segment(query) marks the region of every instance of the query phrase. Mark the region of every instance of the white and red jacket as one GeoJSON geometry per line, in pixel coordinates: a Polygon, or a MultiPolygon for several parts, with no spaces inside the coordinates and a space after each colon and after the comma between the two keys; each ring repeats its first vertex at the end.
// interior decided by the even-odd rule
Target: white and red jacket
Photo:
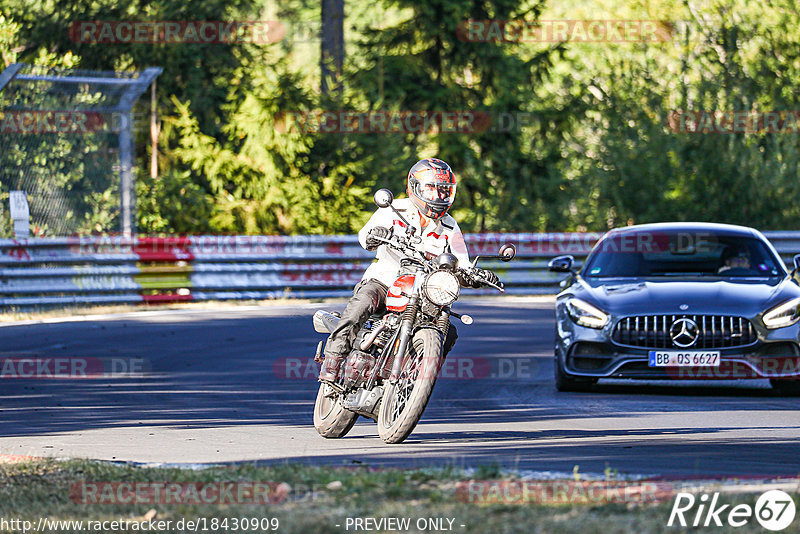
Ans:
{"type": "MultiPolygon", "coordinates": [[[[421,215],[409,199],[394,199],[392,204],[415,229],[414,235],[423,238],[419,248],[431,258],[445,252],[450,252],[456,256],[460,267],[466,267],[470,260],[462,232],[454,218],[448,214],[436,221],[427,219],[425,228],[421,227],[421,215]]],[[[375,279],[390,287],[400,274],[400,261],[403,257],[402,253],[384,244],[377,248],[376,260],[365,272],[361,280],[375,279]]],[[[360,245],[366,249],[366,238],[371,229],[378,226],[392,228],[395,235],[405,234],[405,225],[389,207],[378,209],[358,234],[360,245]]]]}

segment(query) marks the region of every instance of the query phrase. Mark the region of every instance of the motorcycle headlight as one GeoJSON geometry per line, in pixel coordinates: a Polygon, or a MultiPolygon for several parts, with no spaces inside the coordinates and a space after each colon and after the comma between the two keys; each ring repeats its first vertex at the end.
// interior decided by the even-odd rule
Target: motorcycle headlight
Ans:
{"type": "Polygon", "coordinates": [[[423,288],[425,296],[434,304],[438,306],[445,306],[450,304],[458,298],[460,289],[460,285],[456,276],[451,272],[442,270],[438,270],[429,275],[425,281],[423,288]]]}
{"type": "Polygon", "coordinates": [[[800,320],[800,298],[795,298],[774,307],[763,314],[762,320],[768,329],[775,329],[793,325],[800,320]]]}
{"type": "Polygon", "coordinates": [[[590,328],[599,329],[603,328],[608,323],[609,315],[594,306],[582,300],[573,297],[566,302],[566,309],[573,321],[579,325],[590,328]]]}

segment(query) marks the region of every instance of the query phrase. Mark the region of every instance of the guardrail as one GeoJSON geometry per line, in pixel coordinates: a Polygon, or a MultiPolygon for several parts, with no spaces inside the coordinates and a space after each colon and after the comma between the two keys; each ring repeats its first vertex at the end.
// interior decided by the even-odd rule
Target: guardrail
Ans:
{"type": "MultiPolygon", "coordinates": [[[[348,297],[374,256],[360,247],[355,236],[192,236],[188,237],[83,237],[0,240],[0,305],[4,309],[82,304],[137,303],[241,299],[348,297]]],[[[602,233],[525,233],[521,234],[474,234],[465,236],[471,255],[494,254],[503,243],[510,242],[517,246],[517,259],[509,263],[486,262],[485,266],[497,271],[510,294],[551,294],[558,291],[558,282],[564,277],[545,270],[548,259],[559,254],[573,254],[581,262],[602,233]]],[[[766,232],[767,236],[790,264],[791,254],[800,251],[800,232],[766,232]]],[[[472,294],[495,293],[488,290],[467,290],[472,294]]]]}

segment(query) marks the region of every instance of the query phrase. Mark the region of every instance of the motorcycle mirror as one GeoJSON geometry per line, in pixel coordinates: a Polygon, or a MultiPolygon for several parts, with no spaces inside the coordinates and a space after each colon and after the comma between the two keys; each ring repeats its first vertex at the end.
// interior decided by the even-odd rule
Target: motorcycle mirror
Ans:
{"type": "Polygon", "coordinates": [[[461,322],[466,325],[470,325],[474,322],[472,317],[471,316],[466,314],[462,314],[460,317],[461,322]]]}
{"type": "Polygon", "coordinates": [[[380,189],[374,193],[374,201],[377,206],[381,208],[385,208],[390,207],[392,203],[394,198],[392,192],[388,189],[380,189]]]}
{"type": "Polygon", "coordinates": [[[505,243],[499,250],[498,255],[480,256],[476,256],[473,261],[471,266],[475,267],[480,259],[492,259],[496,260],[498,259],[504,262],[507,262],[513,259],[516,255],[516,246],[510,243],[505,243]]]}
{"type": "Polygon", "coordinates": [[[511,243],[506,243],[500,248],[498,253],[499,257],[503,262],[507,262],[513,259],[516,255],[516,247],[511,243]]]}
{"type": "Polygon", "coordinates": [[[415,229],[409,222],[392,204],[394,198],[392,192],[388,189],[383,188],[375,192],[374,197],[374,201],[377,206],[381,208],[390,208],[399,218],[405,225],[405,233],[408,235],[414,235],[415,229]]]}

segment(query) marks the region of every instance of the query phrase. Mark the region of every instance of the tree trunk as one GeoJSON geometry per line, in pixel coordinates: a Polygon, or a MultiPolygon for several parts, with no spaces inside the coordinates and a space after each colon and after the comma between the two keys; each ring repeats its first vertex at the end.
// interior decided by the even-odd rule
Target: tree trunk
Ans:
{"type": "Polygon", "coordinates": [[[321,76],[321,92],[326,95],[329,91],[329,82],[336,91],[341,89],[339,77],[342,71],[344,59],[344,32],[343,28],[344,18],[344,0],[321,0],[321,17],[322,21],[321,36],[321,54],[320,58],[321,76]]]}

